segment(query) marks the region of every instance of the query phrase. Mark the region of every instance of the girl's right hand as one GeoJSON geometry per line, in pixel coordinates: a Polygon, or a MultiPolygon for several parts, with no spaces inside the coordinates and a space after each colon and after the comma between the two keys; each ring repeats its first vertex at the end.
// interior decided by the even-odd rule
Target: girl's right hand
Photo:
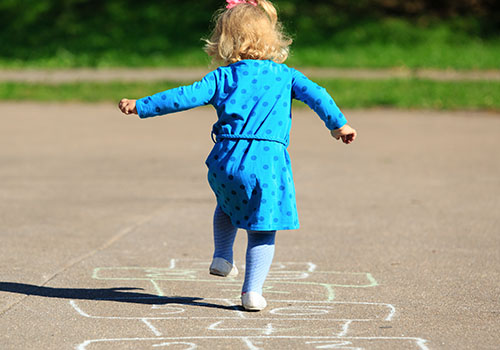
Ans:
{"type": "Polygon", "coordinates": [[[132,100],[126,99],[125,98],[120,101],[118,106],[121,111],[125,114],[129,115],[130,114],[138,114],[136,107],[136,100],[132,100]]]}
{"type": "Polygon", "coordinates": [[[357,131],[348,125],[346,124],[340,128],[332,130],[331,131],[331,136],[338,140],[341,138],[344,143],[348,144],[352,143],[355,139],[357,135],[357,131]]]}

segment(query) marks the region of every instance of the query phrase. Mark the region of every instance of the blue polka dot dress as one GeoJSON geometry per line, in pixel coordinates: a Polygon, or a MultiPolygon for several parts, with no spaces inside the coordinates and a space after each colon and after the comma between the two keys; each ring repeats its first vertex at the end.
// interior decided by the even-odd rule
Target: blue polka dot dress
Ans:
{"type": "Polygon", "coordinates": [[[212,133],[215,144],[206,161],[208,168],[208,181],[217,199],[217,203],[230,218],[234,226],[245,229],[260,231],[283,230],[295,229],[299,227],[294,185],[290,159],[287,149],[291,124],[291,100],[296,99],[304,102],[314,110],[330,130],[341,127],[346,123],[346,119],[326,90],[310,80],[297,70],[268,60],[245,60],[211,71],[200,81],[188,86],[183,86],[140,99],[136,104],[139,117],[144,118],[171,113],[209,104],[213,105],[217,112],[218,120],[213,126],[212,133]]]}

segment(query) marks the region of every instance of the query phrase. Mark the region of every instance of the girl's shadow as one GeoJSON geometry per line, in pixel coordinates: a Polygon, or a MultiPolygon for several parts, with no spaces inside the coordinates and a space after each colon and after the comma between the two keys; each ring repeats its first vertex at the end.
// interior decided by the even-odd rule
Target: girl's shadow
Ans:
{"type": "Polygon", "coordinates": [[[238,306],[230,306],[214,304],[202,302],[203,298],[197,297],[163,297],[152,294],[133,292],[128,292],[134,290],[144,290],[141,288],[133,288],[125,287],[98,289],[68,288],[56,288],[19,283],[11,282],[0,282],[0,292],[6,292],[22,294],[29,296],[37,296],[51,298],[71,299],[80,300],[110,301],[150,305],[158,305],[173,304],[188,305],[228,310],[243,310],[238,306]]]}

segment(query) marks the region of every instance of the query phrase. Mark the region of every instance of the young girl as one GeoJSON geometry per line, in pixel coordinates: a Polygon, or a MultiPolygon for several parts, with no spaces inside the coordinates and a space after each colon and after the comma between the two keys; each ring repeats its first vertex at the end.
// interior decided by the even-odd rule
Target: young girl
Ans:
{"type": "Polygon", "coordinates": [[[291,125],[291,103],[293,98],[304,102],[315,111],[324,122],[333,137],[348,144],[355,140],[356,131],[346,124],[346,120],[326,90],[311,81],[298,71],[283,64],[288,55],[288,48],[292,41],[283,34],[274,6],[268,0],[227,0],[227,6],[218,16],[215,29],[210,39],[206,41],[205,51],[222,66],[206,75],[202,80],[188,86],[183,86],[137,100],[121,99],[119,107],[124,114],[137,114],[142,118],[167,114],[209,104],[213,105],[217,112],[218,120],[213,126],[212,135],[215,144],[206,161],[208,169],[208,180],[217,200],[213,223],[215,250],[209,272],[222,277],[236,276],[238,272],[233,260],[233,245],[238,228],[246,229],[248,236],[245,276],[241,297],[242,305],[246,310],[259,311],[268,305],[261,291],[273,259],[276,230],[291,230],[299,227],[290,159],[287,150],[291,125]]]}

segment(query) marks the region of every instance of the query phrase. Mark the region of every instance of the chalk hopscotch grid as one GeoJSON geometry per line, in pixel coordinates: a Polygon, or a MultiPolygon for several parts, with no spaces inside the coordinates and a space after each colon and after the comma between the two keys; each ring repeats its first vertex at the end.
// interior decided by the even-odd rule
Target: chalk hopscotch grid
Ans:
{"type": "MultiPolygon", "coordinates": [[[[236,316],[179,316],[187,310],[178,306],[153,305],[152,310],[161,310],[164,316],[106,316],[92,315],[84,310],[72,299],[69,304],[80,316],[93,319],[126,320],[133,320],[142,322],[156,338],[128,338],[87,340],[77,346],[77,350],[88,350],[89,345],[107,342],[141,342],[162,341],[163,343],[150,345],[152,348],[165,347],[172,345],[183,345],[190,346],[182,349],[197,349],[198,345],[195,341],[221,339],[242,342],[237,348],[262,349],[258,342],[269,341],[302,340],[318,349],[369,349],[364,347],[353,347],[353,341],[399,341],[410,342],[422,350],[429,350],[426,339],[415,337],[362,337],[348,336],[351,325],[355,322],[392,321],[397,309],[392,304],[371,302],[336,301],[334,288],[370,288],[379,285],[370,273],[358,272],[350,273],[334,271],[317,271],[317,265],[311,262],[302,263],[292,262],[290,263],[274,263],[266,283],[268,292],[276,294],[288,294],[288,292],[272,289],[278,285],[299,285],[318,286],[325,289],[325,300],[311,301],[288,299],[268,299],[269,304],[277,306],[282,303],[287,303],[285,307],[269,308],[268,312],[271,316],[261,313],[257,316],[241,311],[238,304],[239,297],[223,298],[203,298],[203,302],[216,302],[233,308],[236,316]],[[161,320],[189,320],[212,321],[205,329],[212,332],[243,331],[261,332],[256,335],[207,336],[163,337],[163,333],[154,324],[161,320]],[[294,336],[290,335],[282,336],[273,334],[286,329],[277,328],[272,322],[286,322],[289,321],[339,322],[339,328],[330,336],[294,336]],[[325,316],[338,305],[352,305],[384,308],[386,316],[382,318],[330,318],[325,316]],[[362,277],[366,282],[354,284],[330,283],[307,281],[311,276],[323,278],[338,276],[362,277]],[[268,322],[262,327],[253,328],[249,327],[237,328],[225,325],[224,323],[244,319],[248,322],[268,322]],[[293,266],[301,266],[302,270],[294,270],[293,266]]],[[[165,281],[178,281],[216,284],[230,287],[239,286],[240,281],[234,281],[230,279],[226,282],[197,278],[200,273],[205,273],[208,263],[200,261],[171,259],[168,268],[142,267],[103,267],[94,269],[92,278],[99,280],[151,281],[157,296],[139,297],[133,299],[148,299],[174,302],[180,298],[167,298],[158,282],[165,281]],[[178,263],[189,264],[187,268],[177,267],[178,263]],[[124,272],[129,275],[123,277],[124,272]]],[[[107,299],[103,298],[97,300],[119,300],[120,298],[107,299]]],[[[194,303],[189,305],[198,306],[194,303]]]]}

